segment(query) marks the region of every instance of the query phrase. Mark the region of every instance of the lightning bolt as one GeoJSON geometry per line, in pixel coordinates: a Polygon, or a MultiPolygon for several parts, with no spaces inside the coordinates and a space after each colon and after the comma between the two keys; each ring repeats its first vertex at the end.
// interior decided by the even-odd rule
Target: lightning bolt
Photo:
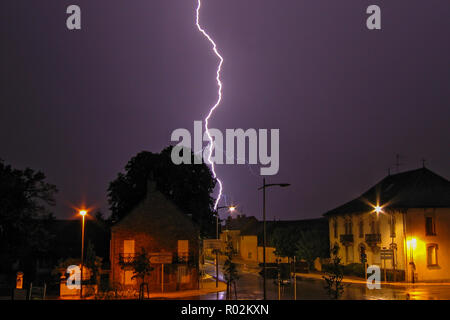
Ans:
{"type": "Polygon", "coordinates": [[[216,75],[216,79],[218,87],[218,98],[215,104],[211,108],[205,120],[205,131],[207,134],[209,141],[207,155],[208,153],[207,160],[210,165],[214,178],[218,181],[219,187],[219,192],[216,200],[214,206],[214,210],[216,210],[222,195],[223,186],[221,180],[217,176],[214,163],[211,160],[212,153],[214,149],[214,142],[212,137],[210,134],[208,125],[211,117],[215,110],[221,102],[222,98],[222,83],[220,79],[220,75],[222,66],[224,60],[218,51],[216,44],[206,31],[202,28],[199,22],[200,11],[201,7],[201,0],[198,0],[198,3],[196,11],[196,25],[198,29],[211,44],[215,54],[219,59],[219,63],[217,69],[216,75]]]}

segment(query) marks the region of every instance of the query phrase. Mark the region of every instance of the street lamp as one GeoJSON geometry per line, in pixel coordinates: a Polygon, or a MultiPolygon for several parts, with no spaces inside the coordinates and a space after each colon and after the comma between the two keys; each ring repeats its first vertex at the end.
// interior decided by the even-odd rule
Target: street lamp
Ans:
{"type": "Polygon", "coordinates": [[[259,190],[263,189],[263,289],[264,295],[263,299],[266,300],[266,195],[265,197],[266,191],[265,193],[266,188],[274,186],[285,187],[287,187],[291,185],[287,183],[271,184],[266,184],[265,179],[265,178],[263,178],[263,186],[257,189],[259,190]]]}
{"type": "Polygon", "coordinates": [[[82,235],[81,254],[81,270],[80,289],[80,299],[82,299],[82,290],[83,276],[84,258],[84,243],[85,217],[87,213],[87,211],[85,210],[80,210],[79,213],[82,217],[82,235]]]}
{"type": "MultiPolygon", "coordinates": [[[[219,237],[219,213],[218,213],[220,209],[224,209],[226,208],[230,211],[228,212],[233,212],[236,208],[236,206],[232,205],[228,206],[223,206],[217,207],[216,212],[216,238],[218,241],[219,237]]],[[[218,269],[219,265],[218,258],[218,251],[216,248],[216,288],[218,287],[218,283],[219,273],[218,269]]]]}
{"type": "Polygon", "coordinates": [[[235,211],[236,207],[235,205],[231,205],[229,206],[223,206],[217,207],[216,211],[216,238],[219,239],[219,226],[218,228],[219,222],[219,213],[218,213],[220,209],[228,209],[230,213],[235,211]]]}

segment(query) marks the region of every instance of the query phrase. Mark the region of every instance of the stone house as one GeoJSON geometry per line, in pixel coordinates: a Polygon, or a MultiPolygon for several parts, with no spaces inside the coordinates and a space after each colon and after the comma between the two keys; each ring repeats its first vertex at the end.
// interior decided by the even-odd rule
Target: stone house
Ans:
{"type": "Polygon", "coordinates": [[[120,284],[122,287],[138,289],[140,284],[136,278],[133,279],[133,271],[131,267],[122,267],[119,263],[120,256],[125,261],[132,261],[143,248],[150,257],[151,266],[154,268],[150,276],[146,278],[150,291],[172,291],[198,288],[199,238],[199,229],[189,216],[184,213],[171,201],[155,188],[155,183],[149,182],[146,198],[142,201],[128,214],[112,226],[111,231],[110,256],[111,264],[111,275],[110,280],[112,285],[120,284]]]}

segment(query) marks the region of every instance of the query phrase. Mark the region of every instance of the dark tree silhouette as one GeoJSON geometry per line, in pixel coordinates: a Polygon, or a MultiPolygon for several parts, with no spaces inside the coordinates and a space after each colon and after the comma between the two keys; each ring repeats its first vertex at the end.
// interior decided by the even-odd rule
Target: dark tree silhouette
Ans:
{"type": "Polygon", "coordinates": [[[190,150],[184,149],[184,152],[190,152],[192,159],[192,164],[185,164],[175,165],[171,159],[172,146],[168,146],[159,154],[145,151],[141,152],[131,159],[125,167],[125,173],[119,173],[116,179],[110,183],[108,190],[108,197],[113,221],[117,221],[129,213],[132,208],[145,198],[147,189],[147,183],[149,179],[156,181],[156,188],[175,203],[184,213],[192,215],[193,221],[199,225],[202,236],[213,235],[215,228],[215,218],[213,212],[214,200],[211,195],[216,182],[206,164],[193,164],[194,156],[190,150]]]}
{"type": "Polygon", "coordinates": [[[329,249],[327,234],[321,230],[313,229],[308,230],[303,230],[298,234],[299,238],[295,244],[297,249],[296,254],[297,257],[306,261],[308,265],[309,270],[315,270],[314,264],[315,258],[327,256],[327,252],[329,249]]]}
{"type": "Polygon", "coordinates": [[[6,165],[0,159],[0,261],[2,261],[0,268],[5,269],[2,271],[8,273],[17,269],[33,274],[34,268],[33,263],[36,258],[44,256],[50,248],[52,236],[49,232],[48,226],[54,218],[52,214],[48,211],[49,206],[55,205],[54,195],[57,191],[55,186],[45,182],[45,175],[39,171],[37,172],[29,168],[23,170],[13,169],[10,165],[6,165]]]}

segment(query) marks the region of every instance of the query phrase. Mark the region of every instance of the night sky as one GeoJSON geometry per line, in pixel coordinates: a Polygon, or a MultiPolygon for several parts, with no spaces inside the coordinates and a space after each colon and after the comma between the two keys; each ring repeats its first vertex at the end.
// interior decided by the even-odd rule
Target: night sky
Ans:
{"type": "MultiPolygon", "coordinates": [[[[293,185],[288,188],[270,188],[267,197],[268,219],[297,219],[319,217],[325,212],[359,195],[386,175],[390,166],[395,173],[395,155],[402,155],[400,171],[421,167],[425,157],[427,167],[449,179],[450,172],[450,0],[403,1],[327,0],[203,0],[201,24],[214,38],[225,60],[222,73],[224,100],[210,122],[213,128],[280,128],[280,170],[277,176],[267,177],[268,183],[287,182],[293,185]],[[366,28],[366,8],[372,4],[380,5],[382,14],[382,30],[370,31],[366,28]]],[[[61,219],[75,216],[72,207],[84,202],[109,214],[106,196],[108,184],[134,155],[143,150],[158,152],[169,144],[172,131],[177,128],[193,129],[193,121],[203,119],[216,99],[215,73],[217,61],[208,43],[194,25],[196,0],[40,0],[2,0],[0,4],[1,82],[0,101],[0,158],[18,168],[29,166],[43,171],[59,190],[55,215],[61,219]],[[80,5],[82,12],[82,31],[69,31],[66,27],[66,7],[71,4],[80,5]]],[[[262,195],[256,189],[263,183],[256,167],[253,174],[246,165],[219,165],[217,171],[223,181],[227,200],[238,204],[241,213],[262,217],[262,195]]]]}

